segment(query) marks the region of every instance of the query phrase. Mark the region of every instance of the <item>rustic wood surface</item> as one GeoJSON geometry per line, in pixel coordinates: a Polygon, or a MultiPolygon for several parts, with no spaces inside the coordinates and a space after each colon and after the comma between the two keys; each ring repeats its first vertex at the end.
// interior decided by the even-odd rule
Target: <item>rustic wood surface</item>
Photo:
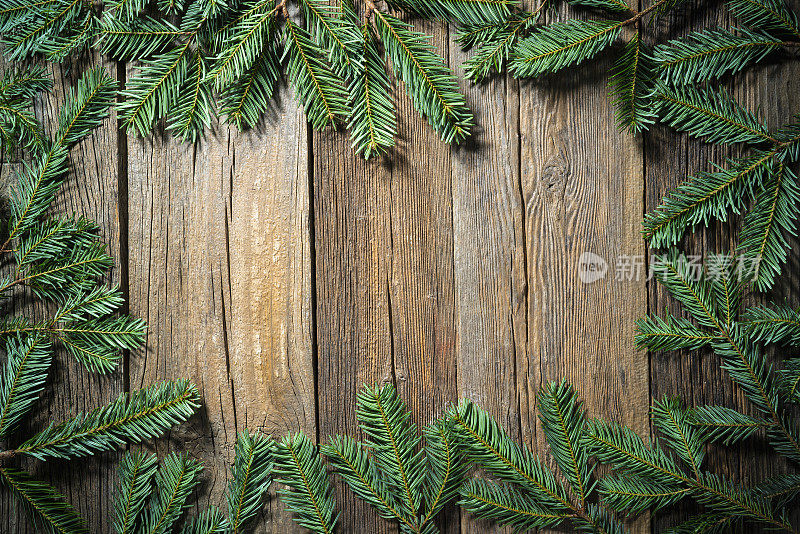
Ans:
{"type": "MultiPolygon", "coordinates": [[[[477,121],[474,137],[464,146],[448,148],[413,110],[401,87],[396,89],[400,139],[390,158],[365,162],[352,152],[346,133],[311,132],[287,89],[282,90],[273,110],[253,132],[239,133],[219,126],[201,142],[186,145],[161,134],[144,140],[117,131],[114,119],[73,151],[74,175],[58,206],[97,219],[118,264],[111,277],[130,295],[130,312],[148,322],[147,350],[127,356],[124,368],[110,378],[93,378],[66,358],[59,359],[42,417],[28,426],[101,404],[121,392],[168,378],[189,377],[199,385],[205,401],[200,414],[156,444],[156,450],[185,450],[207,464],[197,504],[220,504],[237,431],[246,427],[278,435],[300,429],[319,440],[339,432],[356,433],[354,395],[363,383],[394,382],[421,424],[459,397],[471,397],[496,417],[516,439],[536,448],[544,445],[536,416],[535,393],[546,380],[570,379],[580,391],[591,414],[611,416],[647,435],[649,402],[668,393],[691,402],[740,402],[712,354],[650,354],[634,349],[633,321],[650,311],[677,310],[660,286],[646,280],[646,263],[638,280],[618,279],[617,266],[649,253],[639,234],[641,217],[686,175],[728,154],[660,127],[641,139],[618,131],[606,90],[608,55],[577,70],[531,83],[500,77],[481,85],[461,82],[477,121]],[[606,277],[589,285],[579,281],[578,268],[582,253],[593,252],[609,262],[606,277]]],[[[93,532],[109,533],[110,494],[115,483],[114,454],[96,462],[52,463],[36,472],[59,487],[88,519],[93,532]]],[[[794,60],[758,69],[735,83],[736,95],[775,126],[800,108],[800,62],[794,60]]],[[[397,531],[338,484],[342,532],[388,533],[397,531]]],[[[48,121],[87,62],[55,70],[56,88],[38,111],[48,121]]],[[[727,249],[733,237],[728,226],[687,238],[686,247],[696,252],[727,249]]],[[[443,532],[488,533],[498,529],[449,509],[440,522],[443,532]]],[[[257,532],[298,532],[274,498],[265,506],[257,532]]],[[[32,533],[11,502],[0,494],[0,533],[32,533]]],[[[425,25],[458,73],[464,56],[444,27],[425,25]]],[[[736,455],[723,455],[716,466],[739,477],[761,476],[766,464],[744,465],[736,455]]],[[[671,36],[718,21],[692,17],[671,24],[671,36]]],[[[633,531],[648,532],[678,518],[679,514],[635,525],[633,531]]],[[[778,293],[797,298],[795,275],[778,293]]],[[[126,67],[108,64],[109,70],[124,80],[126,67]]]]}

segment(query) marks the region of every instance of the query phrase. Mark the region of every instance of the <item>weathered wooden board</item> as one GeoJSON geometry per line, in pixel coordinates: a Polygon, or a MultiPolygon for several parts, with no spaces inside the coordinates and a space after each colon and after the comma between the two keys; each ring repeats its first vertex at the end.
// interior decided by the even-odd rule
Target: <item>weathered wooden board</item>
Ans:
{"type": "MultiPolygon", "coordinates": [[[[452,200],[450,185],[450,153],[427,124],[417,115],[401,87],[397,93],[399,142],[390,159],[365,163],[351,151],[345,134],[326,132],[313,134],[316,268],[319,415],[321,438],[337,433],[356,431],[355,396],[361,385],[392,381],[408,404],[418,424],[426,424],[456,397],[456,333],[454,315],[452,200]]],[[[357,502],[346,488],[336,492],[344,509],[342,531],[390,532],[390,526],[361,502],[357,502]]],[[[446,32],[429,24],[423,29],[437,35],[433,43],[440,49],[446,49],[446,32]]]]}
{"type": "MultiPolygon", "coordinates": [[[[285,91],[279,100],[285,105],[261,128],[244,135],[222,127],[197,145],[183,144],[171,138],[128,139],[129,240],[131,312],[147,320],[150,327],[146,353],[130,359],[130,386],[135,389],[166,378],[189,377],[199,386],[205,403],[200,416],[171,435],[170,447],[186,451],[205,462],[205,483],[199,503],[221,505],[237,431],[246,428],[281,435],[292,429],[315,434],[314,378],[312,349],[311,266],[309,215],[307,132],[304,120],[285,91]]],[[[284,514],[268,513],[264,532],[290,531],[284,514]]]]}
{"type": "MultiPolygon", "coordinates": [[[[749,403],[720,366],[719,357],[707,350],[658,353],[651,354],[650,371],[651,395],[654,401],[667,396],[678,396],[688,405],[716,404],[738,408],[746,412],[752,411],[749,403]]],[[[711,168],[711,162],[724,165],[726,157],[735,157],[741,152],[701,142],[662,126],[656,126],[645,137],[645,158],[646,204],[648,211],[655,208],[666,193],[692,174],[711,168]]],[[[785,57],[779,62],[757,67],[728,83],[730,92],[747,109],[755,111],[774,129],[784,124],[797,112],[800,105],[800,61],[785,57]]],[[[751,447],[744,462],[743,452],[720,446],[708,458],[710,470],[747,483],[755,483],[781,469],[769,447],[763,444],[744,444],[751,447]]],[[[730,253],[737,247],[737,230],[740,220],[734,217],[728,224],[716,223],[706,229],[699,227],[695,233],[687,232],[681,247],[687,254],[708,257],[708,253],[730,253]]],[[[689,32],[715,25],[730,25],[734,22],[723,11],[712,13],[704,9],[701,2],[695,9],[688,8],[689,15],[677,16],[670,24],[660,26],[659,40],[679,37],[689,32]]],[[[678,316],[685,315],[681,308],[655,280],[648,283],[649,311],[660,316],[667,310],[678,316]]],[[[792,259],[785,269],[782,282],[773,293],[777,297],[797,300],[796,281],[798,248],[795,243],[792,259]]],[[[658,531],[675,524],[697,508],[690,504],[659,515],[653,527],[658,531]]],[[[763,297],[752,295],[746,301],[752,303],[763,297]]],[[[790,2],[795,10],[799,2],[790,2]]]]}
{"type": "MultiPolygon", "coordinates": [[[[477,126],[474,136],[465,146],[452,150],[453,250],[457,340],[456,346],[458,391],[459,397],[472,399],[494,416],[515,439],[521,439],[520,418],[520,393],[525,387],[518,375],[519,366],[527,361],[528,336],[527,323],[528,296],[526,235],[524,229],[525,210],[520,174],[519,97],[517,82],[507,77],[498,77],[479,84],[462,81],[461,85],[475,114],[477,126]]],[[[462,532],[493,532],[497,528],[490,524],[473,520],[462,514],[462,532]]],[[[450,45],[451,62],[459,76],[463,76],[462,62],[468,57],[455,42],[450,45]]]]}
{"type": "MultiPolygon", "coordinates": [[[[535,431],[538,425],[535,398],[538,388],[550,381],[568,380],[584,400],[588,412],[594,416],[606,416],[624,423],[643,435],[648,435],[649,390],[647,353],[635,349],[633,337],[634,321],[646,312],[644,250],[639,227],[643,211],[642,153],[639,140],[617,128],[607,88],[610,58],[601,56],[598,61],[586,63],[576,70],[520,85],[520,180],[525,211],[525,231],[528,296],[527,332],[528,338],[527,359],[517,364],[521,385],[521,425],[524,441],[536,443],[541,451],[547,446],[543,434],[535,431]],[[590,263],[597,269],[595,278],[586,268],[590,263]],[[617,267],[632,265],[632,272],[617,267]]],[[[647,531],[647,522],[635,525],[633,531],[647,531]]]]}
{"type": "MultiPolygon", "coordinates": [[[[105,243],[116,264],[108,279],[109,283],[118,284],[124,280],[124,241],[121,235],[119,181],[122,156],[119,151],[119,137],[116,126],[116,118],[113,113],[95,133],[70,151],[70,174],[55,203],[55,209],[64,213],[81,215],[96,221],[100,227],[100,239],[105,243]]],[[[91,373],[67,354],[58,354],[51,369],[49,386],[36,407],[36,417],[24,423],[17,437],[25,440],[50,421],[60,421],[78,412],[93,409],[106,403],[120,394],[124,386],[124,368],[104,377],[91,373]]],[[[85,517],[92,532],[106,532],[110,530],[111,504],[109,497],[116,482],[116,454],[108,454],[90,462],[47,462],[27,461],[23,463],[33,475],[54,485],[85,517]]],[[[54,85],[50,95],[41,98],[35,107],[36,114],[50,133],[57,129],[57,114],[67,92],[74,88],[78,80],[87,69],[97,65],[103,66],[112,77],[116,77],[116,65],[89,56],[61,66],[48,65],[47,74],[53,77],[54,85]]],[[[23,512],[6,492],[0,492],[0,532],[19,533],[34,532],[23,512]]],[[[15,302],[15,307],[41,317],[46,313],[39,305],[31,306],[31,301],[15,302]]]]}

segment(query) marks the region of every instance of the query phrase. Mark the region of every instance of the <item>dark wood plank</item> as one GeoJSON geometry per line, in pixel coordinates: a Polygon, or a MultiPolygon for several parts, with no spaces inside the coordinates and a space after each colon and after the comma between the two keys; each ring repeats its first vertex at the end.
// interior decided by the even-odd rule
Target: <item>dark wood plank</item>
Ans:
{"type": "MultiPolygon", "coordinates": [[[[521,427],[525,441],[543,450],[547,446],[537,427],[535,396],[539,387],[549,381],[567,379],[578,391],[591,415],[611,417],[647,436],[649,395],[647,354],[634,348],[634,321],[646,312],[647,299],[644,267],[638,277],[617,279],[617,263],[642,260],[645,250],[639,231],[643,207],[642,151],[640,141],[617,128],[606,82],[612,54],[608,53],[568,71],[520,85],[521,178],[524,208],[528,290],[528,358],[519,365],[521,427]],[[606,275],[594,281],[582,281],[579,270],[588,253],[598,255],[607,265],[606,275]]],[[[648,531],[647,523],[633,525],[633,531],[648,531]]]]}
{"type": "MultiPolygon", "coordinates": [[[[477,127],[473,138],[467,144],[452,151],[453,234],[454,244],[454,277],[456,304],[458,393],[460,397],[472,399],[494,416],[515,439],[520,439],[520,392],[527,389],[526,383],[516,370],[527,363],[527,308],[528,290],[526,272],[527,254],[524,229],[524,207],[520,177],[519,93],[517,82],[504,75],[479,84],[463,81],[461,85],[476,116],[477,127]]],[[[462,532],[496,532],[497,526],[462,515],[462,532]]],[[[460,64],[470,55],[462,52],[456,43],[451,43],[451,63],[459,76],[464,76],[460,64]]]]}
{"type": "MultiPolygon", "coordinates": [[[[118,132],[114,113],[89,137],[70,151],[70,174],[54,205],[54,214],[78,214],[96,221],[100,227],[100,238],[106,245],[116,264],[107,278],[108,283],[119,284],[122,278],[120,261],[122,242],[120,231],[119,173],[118,132]]],[[[26,439],[49,423],[63,420],[80,411],[91,410],[108,402],[124,391],[123,368],[107,376],[90,373],[69,355],[59,352],[50,371],[48,388],[34,408],[32,419],[25,422],[16,437],[26,439]]],[[[99,455],[91,461],[53,462],[24,461],[22,465],[35,476],[54,485],[86,519],[92,532],[106,532],[110,530],[111,503],[110,498],[116,484],[116,464],[119,454],[99,455]]],[[[92,57],[84,57],[60,66],[48,64],[47,71],[54,81],[52,92],[40,98],[36,106],[36,114],[50,133],[56,130],[58,112],[67,92],[74,87],[83,73],[94,65],[102,65],[112,77],[116,77],[116,65],[92,57]]],[[[12,534],[34,532],[24,512],[6,492],[0,492],[0,531],[12,534]]],[[[14,304],[24,314],[31,313],[43,318],[49,314],[44,308],[27,301],[14,304]]]]}
{"type": "MultiPolygon", "coordinates": [[[[199,505],[220,504],[228,476],[237,431],[247,428],[281,436],[288,431],[303,430],[315,436],[314,374],[312,360],[311,267],[306,124],[287,92],[281,92],[281,107],[258,129],[241,135],[221,126],[196,146],[157,136],[146,139],[129,138],[130,285],[132,310],[150,324],[146,354],[131,360],[131,387],[140,387],[165,378],[191,377],[202,391],[204,405],[199,416],[170,434],[170,448],[184,450],[205,462],[204,485],[199,496],[199,505]]],[[[286,514],[280,513],[273,498],[258,532],[290,532],[294,528],[286,514]]]]}
{"type": "MultiPolygon", "coordinates": [[[[667,395],[680,397],[689,405],[716,404],[751,411],[748,402],[720,366],[719,358],[709,350],[651,354],[650,369],[653,399],[660,399],[667,395]]],[[[710,169],[709,161],[721,165],[727,157],[734,157],[741,152],[737,147],[728,149],[693,140],[666,127],[656,127],[645,138],[646,184],[646,206],[650,211],[659,204],[665,193],[696,172],[710,169]]],[[[800,64],[797,60],[784,57],[777,61],[757,67],[740,76],[725,80],[725,85],[744,106],[759,113],[772,128],[785,124],[800,106],[799,80],[800,64]]],[[[708,469],[749,484],[781,471],[784,467],[767,446],[749,442],[740,448],[712,447],[708,459],[708,469]]],[[[707,257],[709,253],[726,253],[735,249],[741,219],[734,217],[727,223],[714,223],[707,230],[699,226],[695,232],[688,231],[680,247],[687,253],[707,257]]],[[[695,30],[718,26],[729,27],[735,23],[722,8],[710,9],[705,3],[691,3],[684,14],[673,16],[671,23],[659,26],[658,39],[675,38],[695,30]]],[[[651,313],[660,314],[667,310],[675,314],[682,314],[681,308],[657,282],[653,281],[648,286],[651,313]]],[[[773,293],[797,302],[796,284],[797,246],[791,263],[785,268],[782,281],[773,293]]],[[[653,528],[662,529],[688,517],[697,507],[688,503],[658,517],[653,528]]],[[[752,296],[746,300],[752,303],[764,297],[752,296]]],[[[800,5],[796,2],[790,2],[795,11],[800,5]]]]}
{"type": "MultiPolygon", "coordinates": [[[[355,395],[363,383],[394,382],[419,424],[426,423],[456,397],[456,341],[454,312],[451,175],[449,150],[413,109],[401,86],[396,89],[400,140],[389,161],[363,162],[350,148],[345,134],[329,132],[315,133],[313,138],[318,364],[320,429],[322,438],[333,433],[356,433],[355,395]]],[[[361,502],[356,502],[347,489],[338,488],[336,496],[342,507],[341,531],[389,532],[391,527],[361,502]]],[[[436,47],[446,52],[446,33],[439,25],[420,25],[421,30],[434,33],[436,47]]],[[[447,522],[457,529],[457,520],[447,522]]]]}

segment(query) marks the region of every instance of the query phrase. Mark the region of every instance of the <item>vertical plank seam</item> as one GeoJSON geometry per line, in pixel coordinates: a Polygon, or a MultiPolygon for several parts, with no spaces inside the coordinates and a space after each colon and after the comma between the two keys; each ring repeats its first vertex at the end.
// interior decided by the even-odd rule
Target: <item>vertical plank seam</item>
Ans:
{"type": "MultiPolygon", "coordinates": [[[[230,142],[230,130],[228,130],[227,140],[229,149],[231,153],[231,164],[228,175],[228,202],[225,206],[225,216],[224,225],[225,237],[226,271],[223,275],[227,278],[228,294],[231,300],[233,299],[231,283],[230,220],[233,216],[233,199],[234,177],[236,166],[236,149],[235,144],[230,142]]],[[[226,374],[230,393],[234,424],[234,428],[237,435],[239,430],[235,387],[231,374],[230,357],[230,343],[228,333],[229,328],[228,313],[225,297],[225,290],[222,284],[223,273],[220,273],[221,283],[220,287],[223,345],[225,354],[226,374]]]]}
{"type": "MultiPolygon", "coordinates": [[[[524,187],[522,175],[522,156],[521,113],[522,101],[520,85],[517,81],[516,115],[517,143],[517,178],[518,190],[521,213],[521,232],[523,263],[524,301],[525,308],[523,312],[525,329],[523,342],[527,361],[529,356],[527,351],[529,336],[529,290],[528,267],[527,232],[527,203],[525,199],[524,187]]],[[[514,383],[517,390],[515,394],[517,400],[518,438],[521,444],[524,436],[523,427],[522,402],[519,378],[517,348],[516,343],[513,351],[513,363],[514,383]]],[[[504,84],[508,84],[509,74],[504,73],[504,84]]],[[[512,330],[515,334],[514,322],[512,316],[512,330]]]]}
{"type": "Polygon", "coordinates": [[[316,249],[315,184],[313,130],[307,122],[306,127],[306,145],[307,173],[308,230],[310,275],[310,305],[311,309],[310,320],[312,378],[314,402],[314,432],[316,443],[321,444],[319,378],[319,352],[317,336],[317,316],[318,310],[316,280],[316,249]]]}
{"type": "MultiPolygon", "coordinates": [[[[129,301],[130,295],[129,270],[129,237],[128,233],[129,223],[128,145],[127,140],[127,134],[123,134],[120,119],[116,116],[117,152],[118,161],[117,180],[119,239],[120,289],[123,295],[122,313],[128,313],[130,309],[129,301]]],[[[122,359],[122,371],[123,391],[130,392],[130,363],[131,351],[125,348],[122,359]]],[[[120,88],[124,88],[126,81],[126,64],[123,60],[115,62],[117,71],[116,76],[117,82],[120,88]]],[[[121,94],[117,94],[117,102],[121,102],[123,98],[121,94]]]]}

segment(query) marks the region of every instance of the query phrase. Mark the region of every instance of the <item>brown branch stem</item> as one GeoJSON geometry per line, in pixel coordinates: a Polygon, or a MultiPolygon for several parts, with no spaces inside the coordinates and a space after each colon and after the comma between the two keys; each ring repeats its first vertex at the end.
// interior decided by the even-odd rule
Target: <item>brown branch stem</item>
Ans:
{"type": "Polygon", "coordinates": [[[630,18],[620,23],[620,26],[627,26],[638,22],[642,18],[668,1],[669,0],[660,0],[649,7],[642,11],[637,13],[630,18]]]}

